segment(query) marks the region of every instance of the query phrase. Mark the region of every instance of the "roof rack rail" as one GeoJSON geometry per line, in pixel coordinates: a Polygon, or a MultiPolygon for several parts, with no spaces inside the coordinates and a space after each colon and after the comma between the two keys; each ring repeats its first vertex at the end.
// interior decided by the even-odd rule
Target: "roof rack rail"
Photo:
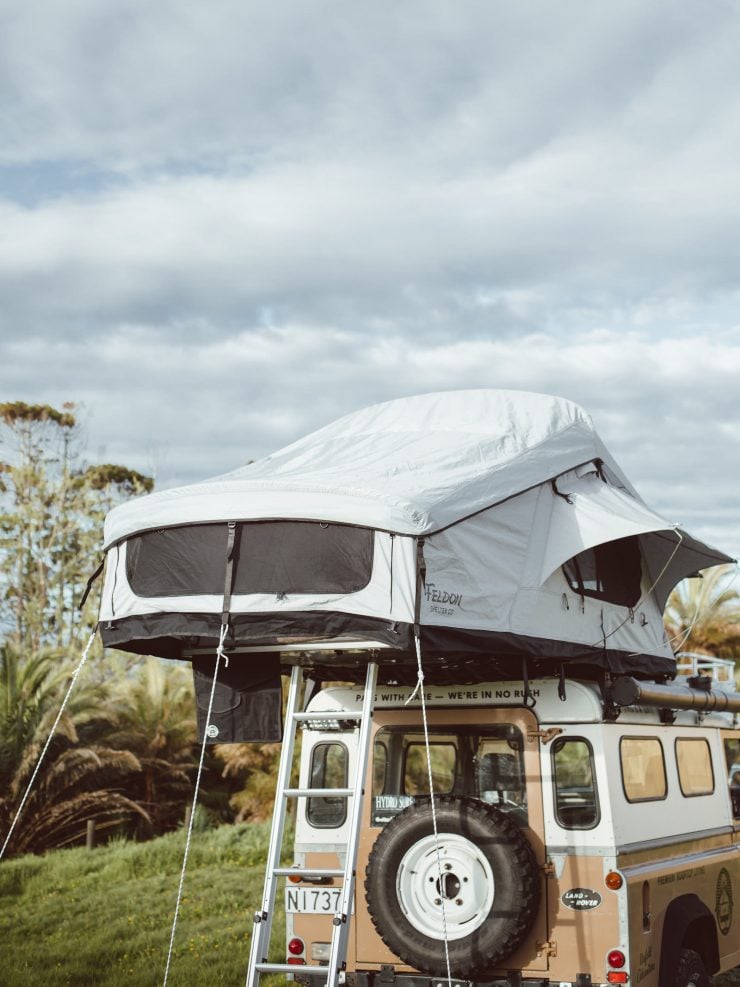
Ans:
{"type": "Polygon", "coordinates": [[[735,677],[735,662],[730,659],[723,659],[707,654],[695,652],[680,652],[676,655],[677,673],[681,678],[693,678],[699,675],[708,677],[712,680],[713,686],[723,691],[734,692],[736,688],[735,677]]]}

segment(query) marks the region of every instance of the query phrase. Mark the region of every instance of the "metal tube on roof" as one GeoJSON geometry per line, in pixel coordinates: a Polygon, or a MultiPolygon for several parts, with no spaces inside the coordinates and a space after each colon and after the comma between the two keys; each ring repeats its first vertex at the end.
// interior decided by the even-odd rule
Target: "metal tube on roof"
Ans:
{"type": "Polygon", "coordinates": [[[631,677],[621,676],[614,681],[611,688],[611,698],[614,703],[621,707],[634,705],[670,709],[690,709],[702,711],[717,711],[740,712],[740,693],[699,689],[675,684],[661,685],[649,682],[641,682],[631,677]]]}

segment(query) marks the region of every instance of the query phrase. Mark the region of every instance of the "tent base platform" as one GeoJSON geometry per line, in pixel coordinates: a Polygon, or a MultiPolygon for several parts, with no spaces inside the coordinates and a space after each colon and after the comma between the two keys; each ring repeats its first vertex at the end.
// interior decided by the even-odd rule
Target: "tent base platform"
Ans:
{"type": "MultiPolygon", "coordinates": [[[[225,649],[237,664],[274,666],[278,662],[285,668],[297,663],[326,680],[363,681],[368,660],[379,663],[380,681],[402,683],[416,680],[417,666],[413,624],[332,612],[306,614],[294,612],[277,615],[232,614],[225,649]]],[[[567,676],[596,680],[605,675],[626,675],[654,681],[674,678],[676,661],[663,655],[637,654],[609,647],[607,642],[587,644],[508,632],[422,625],[420,644],[426,680],[441,684],[535,677],[567,676]]],[[[185,660],[216,654],[221,621],[218,614],[169,613],[127,617],[100,623],[104,646],[142,654],[185,660]]]]}

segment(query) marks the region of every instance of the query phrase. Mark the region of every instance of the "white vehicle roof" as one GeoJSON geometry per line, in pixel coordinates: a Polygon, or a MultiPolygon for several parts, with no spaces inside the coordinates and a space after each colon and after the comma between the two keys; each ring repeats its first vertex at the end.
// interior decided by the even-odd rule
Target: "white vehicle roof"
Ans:
{"type": "MultiPolygon", "coordinates": [[[[603,721],[603,705],[599,688],[595,683],[568,679],[565,683],[566,700],[561,700],[558,693],[558,681],[554,679],[533,679],[529,685],[530,693],[536,702],[533,711],[540,723],[594,723],[603,721]]],[[[425,703],[428,709],[460,709],[461,723],[474,718],[474,711],[484,707],[521,707],[524,703],[523,683],[515,681],[499,681],[467,685],[425,685],[425,703]]],[[[363,691],[361,686],[330,686],[319,691],[311,700],[307,712],[354,712],[362,709],[363,691]]],[[[413,687],[389,685],[376,688],[375,710],[421,709],[421,700],[413,687]]],[[[732,713],[714,713],[699,715],[692,711],[679,711],[675,721],[678,725],[703,725],[727,728],[733,725],[734,719],[732,713]]],[[[619,723],[635,723],[658,724],[660,720],[658,710],[628,707],[621,710],[619,723]]],[[[321,730],[325,727],[317,719],[315,728],[321,730]]],[[[307,730],[312,728],[309,720],[307,730]]]]}

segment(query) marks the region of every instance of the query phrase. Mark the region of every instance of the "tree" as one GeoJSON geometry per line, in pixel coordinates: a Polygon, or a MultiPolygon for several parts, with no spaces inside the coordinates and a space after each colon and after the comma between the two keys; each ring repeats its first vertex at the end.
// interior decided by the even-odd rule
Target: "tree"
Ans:
{"type": "Polygon", "coordinates": [[[7,460],[0,466],[5,509],[0,516],[0,543],[6,587],[4,597],[6,618],[12,618],[12,639],[16,647],[33,651],[40,646],[44,611],[50,588],[51,569],[48,563],[49,547],[59,539],[69,481],[69,451],[75,420],[69,409],[61,412],[48,406],[9,402],[0,405],[0,422],[4,426],[2,440],[7,460]]]}
{"type": "MultiPolygon", "coordinates": [[[[148,817],[140,805],[120,791],[142,770],[137,758],[128,751],[115,750],[97,744],[79,745],[76,721],[83,722],[99,715],[99,701],[89,690],[81,689],[73,696],[53,738],[15,826],[5,855],[44,851],[84,840],[88,820],[94,820],[99,828],[129,829],[134,820],[148,817]]],[[[4,842],[19,809],[58,710],[61,679],[57,657],[51,652],[22,657],[7,644],[0,647],[0,845],[4,842]]]]}
{"type": "Polygon", "coordinates": [[[176,825],[182,818],[183,806],[192,792],[188,769],[194,765],[193,751],[196,740],[195,708],[192,680],[183,667],[154,658],[148,658],[127,676],[120,676],[112,691],[110,706],[110,726],[101,734],[109,746],[133,752],[142,770],[129,793],[146,811],[154,833],[159,834],[176,825]]]}
{"type": "MultiPolygon", "coordinates": [[[[38,762],[84,640],[98,618],[92,598],[81,615],[77,607],[84,585],[99,559],[103,519],[106,511],[122,498],[150,490],[153,481],[131,469],[109,464],[90,466],[83,461],[74,404],[65,404],[61,411],[49,406],[18,401],[0,403],[0,838],[3,842],[38,762]]],[[[101,725],[106,705],[100,683],[91,685],[89,677],[77,685],[37,774],[7,852],[34,851],[63,845],[84,836],[86,822],[92,818],[102,825],[119,827],[148,816],[135,800],[120,792],[143,773],[135,754],[99,743],[95,732],[101,725]],[[86,741],[81,743],[78,729],[86,730],[86,741]]]]}
{"type": "Polygon", "coordinates": [[[85,614],[79,615],[76,608],[86,581],[99,557],[102,523],[106,511],[122,498],[151,490],[152,480],[128,468],[109,464],[88,466],[81,460],[79,432],[72,404],[64,404],[62,412],[48,405],[32,405],[21,402],[0,402],[0,626],[20,653],[35,654],[42,646],[79,647],[87,629],[95,624],[94,601],[90,601],[85,614]]]}
{"type": "Polygon", "coordinates": [[[239,787],[231,796],[230,803],[236,814],[236,821],[262,821],[271,817],[274,808],[276,772],[279,758],[280,744],[246,744],[218,745],[215,750],[217,755],[224,762],[223,777],[234,781],[239,787]]]}
{"type": "Polygon", "coordinates": [[[671,593],[665,609],[665,620],[666,630],[674,650],[705,652],[719,657],[734,658],[740,656],[740,590],[735,581],[737,570],[735,565],[713,567],[700,577],[683,580],[671,593]]]}

